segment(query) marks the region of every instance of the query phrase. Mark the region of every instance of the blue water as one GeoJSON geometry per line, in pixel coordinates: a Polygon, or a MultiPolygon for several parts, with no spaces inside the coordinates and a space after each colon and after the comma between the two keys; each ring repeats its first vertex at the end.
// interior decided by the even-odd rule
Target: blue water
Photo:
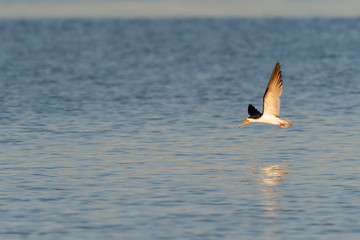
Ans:
{"type": "Polygon", "coordinates": [[[229,19],[37,20],[0,20],[0,133],[0,239],[221,239],[359,239],[360,231],[360,19],[229,19]],[[251,103],[262,110],[262,96],[276,61],[281,62],[284,85],[280,117],[292,119],[293,126],[285,130],[272,125],[251,123],[237,130],[237,125],[247,117],[247,105],[251,103]]]}

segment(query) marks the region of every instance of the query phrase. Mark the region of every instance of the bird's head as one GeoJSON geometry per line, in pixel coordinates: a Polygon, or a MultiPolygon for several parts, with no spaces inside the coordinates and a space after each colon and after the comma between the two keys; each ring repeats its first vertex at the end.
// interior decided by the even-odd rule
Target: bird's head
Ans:
{"type": "Polygon", "coordinates": [[[248,118],[244,121],[239,125],[238,124],[238,128],[239,128],[244,125],[248,124],[250,121],[250,119],[248,118]]]}

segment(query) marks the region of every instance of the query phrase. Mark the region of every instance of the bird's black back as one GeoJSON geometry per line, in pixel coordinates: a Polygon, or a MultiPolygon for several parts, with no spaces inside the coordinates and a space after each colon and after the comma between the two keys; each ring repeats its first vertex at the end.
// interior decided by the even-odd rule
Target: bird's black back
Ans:
{"type": "Polygon", "coordinates": [[[248,107],[248,112],[251,118],[256,118],[254,119],[259,118],[260,118],[262,114],[252,105],[250,103],[248,107]]]}

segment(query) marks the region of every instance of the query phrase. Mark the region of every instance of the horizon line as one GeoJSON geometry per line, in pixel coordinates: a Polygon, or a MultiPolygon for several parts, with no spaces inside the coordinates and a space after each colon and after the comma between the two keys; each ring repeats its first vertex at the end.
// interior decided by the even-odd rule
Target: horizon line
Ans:
{"type": "Polygon", "coordinates": [[[92,2],[85,4],[80,2],[74,3],[0,3],[0,18],[93,18],[187,18],[202,17],[233,18],[237,17],[242,18],[334,18],[352,18],[360,17],[360,2],[358,7],[350,6],[347,4],[328,4],[325,9],[323,4],[315,3],[308,3],[286,2],[288,4],[279,4],[284,2],[284,0],[266,1],[262,5],[252,2],[248,3],[232,2],[219,3],[215,1],[211,1],[206,4],[199,2],[178,2],[174,1],[140,2],[108,2],[102,3],[96,2],[92,2]]]}

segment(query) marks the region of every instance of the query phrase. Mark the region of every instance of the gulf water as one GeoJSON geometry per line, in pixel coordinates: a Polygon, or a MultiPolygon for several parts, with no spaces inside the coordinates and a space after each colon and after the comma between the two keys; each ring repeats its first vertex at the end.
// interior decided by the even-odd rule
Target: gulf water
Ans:
{"type": "Polygon", "coordinates": [[[0,20],[0,239],[7,239],[246,239],[360,239],[360,18],[336,19],[225,19],[201,18],[196,19],[70,19],[0,20]],[[261,111],[263,94],[276,61],[281,63],[284,86],[280,116],[292,120],[293,127],[286,129],[266,124],[249,124],[239,129],[235,128],[247,117],[247,106],[252,103],[261,111]]]}

